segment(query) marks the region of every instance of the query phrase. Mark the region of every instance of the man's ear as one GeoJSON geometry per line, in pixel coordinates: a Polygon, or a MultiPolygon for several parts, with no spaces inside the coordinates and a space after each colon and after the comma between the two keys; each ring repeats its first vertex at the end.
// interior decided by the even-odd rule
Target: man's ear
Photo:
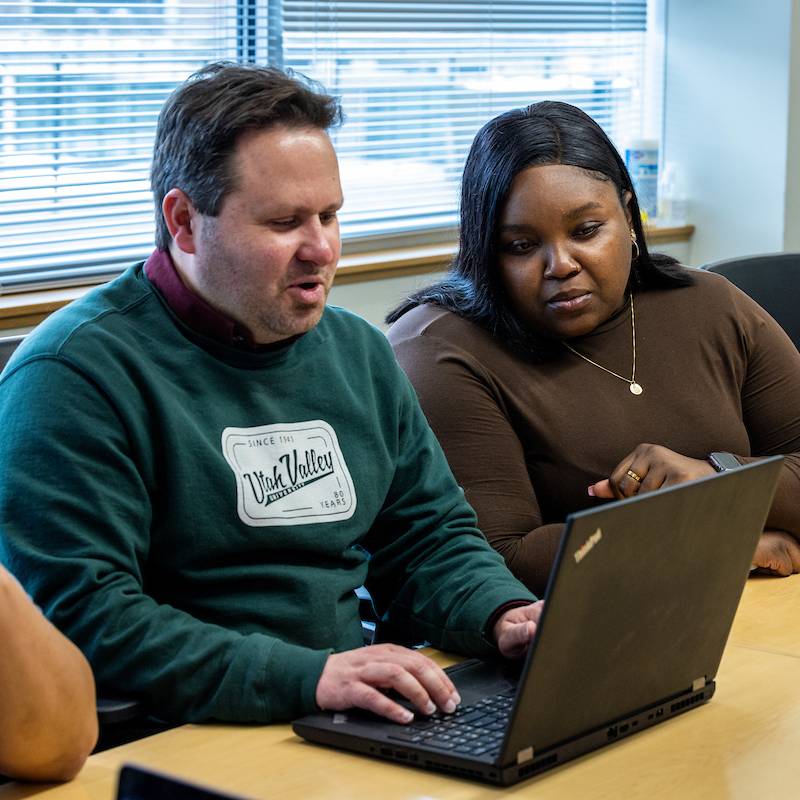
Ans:
{"type": "Polygon", "coordinates": [[[622,199],[622,203],[626,217],[627,223],[630,228],[632,225],[632,212],[631,207],[632,193],[627,190],[623,194],[622,199]]]}
{"type": "Polygon", "coordinates": [[[198,214],[190,199],[181,189],[173,188],[164,197],[162,204],[162,213],[169,232],[176,247],[181,251],[188,254],[194,254],[196,250],[195,235],[197,234],[196,225],[198,214]]]}

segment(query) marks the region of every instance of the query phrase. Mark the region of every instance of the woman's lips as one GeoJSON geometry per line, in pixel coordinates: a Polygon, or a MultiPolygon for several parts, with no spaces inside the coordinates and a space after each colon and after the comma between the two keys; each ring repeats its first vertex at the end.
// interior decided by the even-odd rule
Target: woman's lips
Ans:
{"type": "Polygon", "coordinates": [[[583,293],[561,297],[557,296],[547,302],[547,306],[553,310],[559,312],[571,312],[581,310],[591,300],[591,292],[583,293]]]}

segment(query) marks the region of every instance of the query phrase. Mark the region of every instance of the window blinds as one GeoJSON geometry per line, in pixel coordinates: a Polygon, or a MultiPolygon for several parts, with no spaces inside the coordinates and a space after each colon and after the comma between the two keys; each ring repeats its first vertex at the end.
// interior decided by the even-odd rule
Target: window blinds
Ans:
{"type": "Polygon", "coordinates": [[[154,225],[148,175],[154,126],[162,102],[177,82],[208,60],[236,56],[236,6],[228,3],[179,0],[130,0],[123,2],[63,0],[0,2],[0,281],[4,289],[25,288],[40,281],[63,282],[109,277],[152,249],[154,225]]]}
{"type": "Polygon", "coordinates": [[[346,240],[454,226],[456,219],[458,180],[466,153],[476,129],[496,113],[542,99],[561,99],[583,107],[618,141],[641,134],[646,55],[647,0],[548,2],[529,0],[210,0],[86,0],[0,0],[0,285],[8,292],[46,283],[64,284],[109,277],[152,250],[153,210],[147,177],[155,122],[162,103],[174,86],[202,64],[219,58],[283,65],[309,75],[341,98],[347,121],[333,136],[340,158],[345,198],[341,229],[346,240]]]}

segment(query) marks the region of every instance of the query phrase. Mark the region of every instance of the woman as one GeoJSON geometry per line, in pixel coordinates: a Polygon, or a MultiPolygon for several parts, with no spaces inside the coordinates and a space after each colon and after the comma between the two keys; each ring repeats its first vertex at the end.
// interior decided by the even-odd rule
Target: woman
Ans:
{"type": "Polygon", "coordinates": [[[566,514],[614,497],[623,498],[714,473],[708,454],[724,450],[743,462],[773,454],[786,454],[784,472],[754,563],[782,575],[800,570],[800,353],[763,309],[718,275],[680,267],[673,259],[648,253],[636,196],[624,163],[601,128],[581,110],[559,102],[542,102],[492,119],[476,136],[463,173],[459,251],[446,280],[419,292],[391,314],[389,337],[487,537],[515,574],[537,592],[543,592],[566,514]]]}

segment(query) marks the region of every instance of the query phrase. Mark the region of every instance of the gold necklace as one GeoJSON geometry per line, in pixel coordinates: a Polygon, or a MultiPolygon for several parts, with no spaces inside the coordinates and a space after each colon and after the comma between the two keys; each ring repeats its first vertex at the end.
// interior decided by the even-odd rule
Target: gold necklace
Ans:
{"type": "Polygon", "coordinates": [[[629,379],[601,365],[590,359],[576,350],[564,341],[562,344],[575,355],[592,365],[629,384],[629,389],[631,393],[637,396],[643,394],[643,387],[635,381],[636,373],[636,344],[635,317],[633,296],[631,292],[630,298],[632,337],[632,374],[629,379]]]}

